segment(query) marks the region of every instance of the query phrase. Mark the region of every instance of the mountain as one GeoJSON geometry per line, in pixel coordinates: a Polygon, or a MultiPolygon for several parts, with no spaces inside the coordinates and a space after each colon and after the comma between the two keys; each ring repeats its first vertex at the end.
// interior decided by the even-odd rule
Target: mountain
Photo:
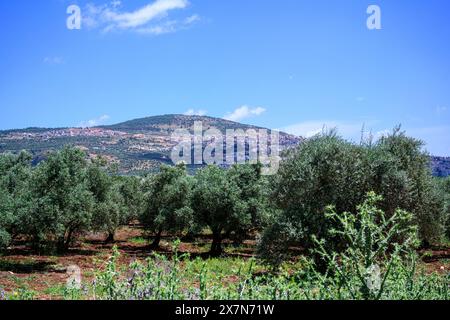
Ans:
{"type": "MultiPolygon", "coordinates": [[[[108,159],[110,163],[116,163],[121,174],[133,174],[154,171],[163,163],[171,165],[170,153],[175,143],[171,138],[171,134],[177,129],[183,128],[191,131],[195,121],[202,121],[203,131],[213,127],[225,133],[225,129],[266,129],[260,127],[248,125],[217,118],[202,116],[170,115],[164,115],[137,119],[113,125],[88,128],[33,128],[14,130],[0,131],[0,153],[11,152],[15,153],[26,150],[32,153],[35,164],[44,159],[49,152],[61,149],[66,145],[76,146],[85,151],[92,157],[100,155],[108,159]]],[[[280,144],[282,149],[290,148],[301,142],[302,138],[280,132],[280,144]]]]}
{"type": "Polygon", "coordinates": [[[263,129],[265,128],[229,121],[224,119],[205,116],[196,116],[178,115],[165,115],[142,118],[128,121],[113,125],[99,127],[105,129],[129,132],[151,132],[172,131],[181,128],[191,128],[195,121],[201,121],[204,128],[214,127],[222,131],[226,129],[236,129],[240,128],[245,130],[250,129],[263,129]]]}
{"type": "Polygon", "coordinates": [[[445,177],[450,176],[450,157],[431,157],[431,163],[433,174],[434,176],[441,177],[445,177]]]}
{"type": "MultiPolygon", "coordinates": [[[[32,153],[35,164],[44,159],[49,152],[61,149],[66,145],[76,146],[87,152],[89,156],[94,157],[100,155],[106,158],[111,163],[116,163],[121,174],[133,174],[156,171],[161,164],[172,164],[170,157],[171,150],[175,144],[171,139],[171,133],[180,128],[192,130],[194,122],[201,121],[204,130],[214,127],[225,133],[225,129],[253,129],[257,130],[266,128],[243,124],[222,119],[204,116],[168,115],[162,115],[132,120],[112,125],[89,128],[31,128],[0,131],[0,153],[11,152],[15,153],[26,150],[32,153]]],[[[435,176],[444,177],[450,175],[450,157],[431,157],[432,172],[435,176]]],[[[303,138],[280,132],[280,141],[281,149],[290,148],[299,144],[303,138]]]]}

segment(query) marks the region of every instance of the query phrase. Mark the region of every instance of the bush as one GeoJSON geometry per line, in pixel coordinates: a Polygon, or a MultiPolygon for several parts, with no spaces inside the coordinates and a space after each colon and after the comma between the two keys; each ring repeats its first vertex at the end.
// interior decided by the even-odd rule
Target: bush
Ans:
{"type": "MultiPolygon", "coordinates": [[[[376,143],[364,143],[357,145],[345,141],[333,132],[320,134],[306,141],[287,156],[274,180],[272,197],[274,205],[281,210],[273,226],[266,229],[260,241],[259,252],[262,257],[271,261],[275,250],[286,250],[291,245],[299,245],[307,249],[312,247],[311,235],[326,239],[330,249],[337,250],[346,245],[346,239],[341,237],[329,239],[329,230],[335,227],[332,221],[328,220],[321,214],[327,206],[333,205],[338,212],[355,212],[358,205],[371,190],[384,197],[379,207],[389,216],[393,215],[398,208],[412,212],[414,222],[418,227],[420,238],[424,244],[440,241],[446,217],[443,200],[433,185],[427,154],[422,151],[423,142],[406,136],[396,128],[391,135],[382,138],[376,143]]],[[[280,253],[276,257],[285,255],[280,253]]]]}
{"type": "MultiPolygon", "coordinates": [[[[365,150],[348,142],[337,136],[334,132],[314,137],[300,145],[298,149],[291,152],[281,165],[278,175],[274,177],[272,198],[274,206],[282,211],[273,222],[275,224],[264,231],[259,248],[260,255],[268,260],[273,260],[275,251],[286,249],[291,244],[299,244],[308,249],[312,246],[311,234],[322,238],[332,226],[330,221],[326,220],[322,213],[328,205],[332,204],[340,211],[347,211],[354,212],[357,206],[364,198],[366,183],[365,177],[367,164],[365,160],[365,150]]],[[[339,246],[343,244],[329,241],[329,244],[339,246]]],[[[277,256],[285,255],[280,252],[277,256]]]]}
{"type": "MultiPolygon", "coordinates": [[[[415,259],[415,249],[418,243],[417,238],[417,229],[412,222],[412,214],[399,209],[388,218],[383,211],[377,208],[377,203],[381,201],[382,197],[377,196],[373,193],[369,193],[367,200],[358,209],[356,214],[346,212],[338,214],[333,207],[329,207],[325,215],[326,219],[330,220],[338,227],[329,230],[330,237],[341,237],[346,239],[347,245],[341,252],[335,252],[329,251],[326,245],[326,240],[311,236],[316,244],[314,250],[327,265],[327,276],[334,287],[342,286],[347,290],[352,299],[362,299],[367,300],[380,299],[385,293],[387,281],[394,278],[395,269],[401,268],[405,257],[413,256],[415,259]]],[[[409,281],[413,282],[415,274],[412,268],[409,281]]]]}
{"type": "Polygon", "coordinates": [[[381,205],[382,209],[389,215],[399,208],[412,212],[414,222],[418,227],[420,239],[424,246],[441,241],[443,236],[446,217],[445,208],[445,202],[440,192],[436,189],[431,172],[430,159],[428,154],[422,150],[424,145],[422,141],[408,137],[397,127],[392,134],[380,139],[371,153],[371,165],[367,174],[371,177],[368,191],[374,191],[383,196],[384,200],[381,205]]]}

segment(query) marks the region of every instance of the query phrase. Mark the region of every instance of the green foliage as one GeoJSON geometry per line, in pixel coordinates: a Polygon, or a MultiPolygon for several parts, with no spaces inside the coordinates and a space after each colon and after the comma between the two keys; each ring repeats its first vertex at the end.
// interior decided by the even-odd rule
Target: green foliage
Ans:
{"type": "Polygon", "coordinates": [[[366,191],[374,191],[383,196],[384,200],[380,207],[390,216],[398,207],[413,213],[413,219],[418,227],[420,240],[426,245],[438,242],[442,239],[446,217],[444,200],[435,186],[431,173],[429,155],[422,150],[424,143],[419,140],[408,137],[397,127],[393,133],[380,139],[371,153],[371,165],[366,175],[371,177],[369,185],[372,189],[366,191]]]}
{"type": "Polygon", "coordinates": [[[11,293],[8,293],[4,291],[0,288],[0,301],[3,300],[21,301],[34,300],[37,293],[33,291],[25,288],[21,288],[11,293]]]}
{"type": "Polygon", "coordinates": [[[445,233],[448,241],[449,239],[450,241],[450,177],[446,177],[448,178],[442,178],[436,179],[436,184],[435,186],[440,194],[445,200],[445,208],[446,216],[445,233]]]}
{"type": "Polygon", "coordinates": [[[241,222],[234,230],[232,235],[236,243],[240,243],[248,234],[249,231],[259,231],[267,224],[270,219],[269,204],[268,205],[269,186],[266,179],[261,174],[262,165],[258,164],[244,164],[239,165],[234,165],[227,173],[228,179],[236,184],[239,191],[239,199],[244,205],[244,212],[241,212],[241,216],[246,217],[250,217],[250,225],[241,222]]]}
{"type": "Polygon", "coordinates": [[[240,262],[230,259],[191,260],[188,255],[178,255],[178,241],[174,245],[174,254],[171,261],[165,257],[156,254],[148,259],[145,264],[138,262],[133,262],[128,269],[122,270],[117,265],[119,254],[115,248],[106,269],[98,272],[92,291],[95,299],[116,300],[225,300],[352,300],[356,299],[367,300],[448,300],[450,296],[449,284],[450,280],[449,276],[420,274],[416,272],[414,247],[417,243],[417,228],[411,224],[412,215],[402,210],[398,210],[389,218],[375,204],[382,199],[371,193],[363,205],[359,206],[357,214],[338,214],[330,207],[325,215],[325,220],[331,220],[337,227],[328,231],[334,236],[338,235],[347,238],[348,246],[341,252],[328,251],[323,240],[314,239],[314,249],[326,263],[328,271],[324,274],[318,271],[312,261],[304,259],[298,264],[299,268],[296,272],[267,273],[263,275],[257,275],[261,267],[252,259],[240,262]]]}
{"type": "Polygon", "coordinates": [[[169,232],[174,233],[182,231],[192,223],[193,219],[193,213],[190,204],[190,198],[192,186],[192,179],[186,173],[186,168],[182,165],[174,167],[162,166],[160,173],[151,176],[147,182],[144,207],[143,211],[140,216],[140,220],[146,230],[155,233],[156,235],[153,245],[158,246],[163,232],[169,232]]]}
{"type": "Polygon", "coordinates": [[[15,220],[12,205],[12,200],[9,195],[4,192],[4,190],[0,190],[0,249],[3,249],[8,246],[11,240],[11,236],[9,231],[14,224],[15,220]]]}
{"type": "Polygon", "coordinates": [[[192,192],[192,207],[195,213],[195,218],[198,225],[207,227],[213,232],[213,242],[211,248],[211,253],[219,256],[222,252],[222,242],[224,235],[229,235],[233,233],[238,237],[246,232],[253,227],[258,227],[263,220],[265,207],[263,197],[261,182],[260,165],[242,165],[234,167],[228,171],[222,169],[215,166],[209,166],[199,171],[195,178],[195,185],[192,192]]]}
{"type": "Polygon", "coordinates": [[[95,231],[103,231],[108,233],[107,241],[109,242],[114,241],[114,236],[116,231],[120,226],[125,224],[127,220],[126,212],[123,211],[123,198],[122,198],[117,185],[113,184],[109,189],[103,201],[99,201],[95,202],[93,214],[92,219],[92,226],[95,231]]]}
{"type": "Polygon", "coordinates": [[[118,177],[116,183],[118,187],[118,190],[123,200],[122,204],[123,210],[122,209],[123,218],[126,222],[130,222],[137,219],[142,211],[144,200],[143,186],[140,177],[134,176],[128,177],[118,177]]]}
{"type": "Polygon", "coordinates": [[[7,154],[5,155],[0,155],[0,250],[8,246],[12,238],[20,232],[22,228],[21,219],[28,213],[30,202],[29,182],[31,175],[31,157],[27,152],[22,152],[18,155],[7,154]]]}
{"type": "Polygon", "coordinates": [[[423,143],[407,136],[397,128],[392,134],[382,138],[376,143],[362,143],[358,145],[350,143],[337,136],[333,131],[315,136],[302,144],[298,149],[291,152],[282,164],[278,175],[274,178],[272,199],[275,206],[282,211],[262,235],[259,251],[262,257],[277,263],[290,245],[312,248],[311,235],[315,235],[319,238],[325,238],[331,249],[338,250],[347,244],[345,238],[329,238],[329,230],[335,227],[334,222],[326,219],[321,213],[330,205],[334,206],[337,212],[356,212],[357,205],[363,202],[365,195],[372,190],[383,197],[379,207],[390,217],[398,208],[412,212],[414,222],[418,227],[420,239],[426,244],[441,241],[446,216],[443,199],[434,186],[429,167],[428,155],[421,150],[423,143]]]}
{"type": "MultiPolygon", "coordinates": [[[[281,166],[278,175],[274,177],[272,198],[274,205],[282,211],[274,220],[274,224],[265,230],[261,240],[259,252],[267,261],[280,262],[280,258],[286,255],[282,252],[291,244],[299,243],[306,248],[311,247],[312,243],[310,235],[314,234],[321,237],[332,227],[331,222],[325,219],[322,213],[327,206],[332,204],[340,211],[347,211],[354,212],[358,204],[363,201],[365,190],[365,173],[364,150],[338,137],[334,132],[316,136],[305,142],[296,150],[291,152],[281,166]]],[[[333,243],[329,244],[342,245],[339,243],[333,243]]]]}
{"type": "Polygon", "coordinates": [[[93,160],[91,164],[89,165],[87,173],[88,185],[90,191],[93,195],[95,200],[93,209],[92,224],[92,228],[96,231],[104,231],[108,233],[107,241],[114,241],[114,236],[118,227],[128,222],[129,218],[128,208],[126,205],[126,201],[121,191],[122,185],[121,179],[110,175],[106,166],[106,161],[100,158],[93,160]]]}
{"type": "Polygon", "coordinates": [[[76,234],[89,228],[93,211],[94,197],[90,191],[87,177],[88,165],[83,152],[74,148],[66,148],[59,152],[51,154],[47,160],[39,165],[34,172],[31,187],[33,195],[33,206],[31,214],[25,218],[25,224],[28,229],[28,233],[33,239],[35,244],[39,244],[43,241],[56,243],[58,250],[67,250],[76,234]]]}
{"type": "MultiPolygon", "coordinates": [[[[238,165],[226,170],[212,165],[200,170],[195,177],[188,176],[185,166],[162,166],[160,172],[145,178],[115,176],[101,158],[88,161],[85,154],[76,148],[68,148],[51,154],[35,168],[31,168],[31,157],[27,153],[0,155],[0,249],[6,249],[19,235],[30,239],[36,245],[56,245],[59,250],[66,250],[77,235],[90,230],[107,232],[111,241],[118,227],[139,218],[146,231],[156,234],[154,245],[158,245],[162,234],[174,235],[209,228],[213,235],[211,254],[220,255],[223,251],[222,244],[225,239],[234,240],[237,244],[250,235],[263,231],[258,251],[264,262],[271,262],[270,267],[282,266],[292,252],[312,254],[306,258],[299,258],[293,273],[280,268],[277,273],[259,273],[267,268],[252,260],[213,259],[205,261],[178,254],[179,241],[175,243],[173,260],[154,254],[146,263],[134,262],[127,271],[118,267],[119,251],[115,249],[106,269],[98,274],[91,293],[98,299],[449,299],[449,277],[419,274],[416,269],[415,247],[419,238],[424,245],[440,241],[444,230],[450,238],[450,178],[437,180],[431,178],[427,154],[422,151],[422,142],[405,136],[398,130],[374,143],[351,144],[332,132],[313,137],[288,154],[277,175],[268,180],[261,176],[261,165],[238,165]]],[[[32,299],[35,293],[24,288],[11,294],[0,291],[0,295],[9,299],[32,299]]],[[[65,298],[78,299],[87,295],[78,290],[63,292],[65,298]]]]}
{"type": "Polygon", "coordinates": [[[114,241],[114,236],[117,228],[130,222],[131,220],[136,219],[141,211],[143,198],[140,180],[136,177],[126,177],[114,176],[110,174],[109,169],[105,160],[101,158],[97,158],[92,161],[88,168],[87,176],[89,189],[93,195],[95,201],[92,220],[92,226],[95,231],[104,231],[108,233],[107,241],[114,241]]]}
{"type": "MultiPolygon", "coordinates": [[[[418,243],[417,238],[417,229],[412,223],[412,215],[402,210],[398,210],[388,218],[383,211],[377,208],[377,203],[381,201],[382,197],[377,196],[373,193],[369,193],[367,200],[359,207],[356,214],[346,212],[338,214],[333,207],[328,207],[325,218],[332,221],[337,225],[336,229],[329,229],[330,237],[341,237],[346,239],[346,248],[340,252],[329,252],[324,239],[320,240],[313,236],[316,245],[315,250],[326,263],[328,280],[332,282],[335,287],[343,286],[354,299],[379,299],[383,296],[387,281],[392,278],[394,268],[404,268],[403,259],[405,255],[411,255],[415,258],[414,250],[418,243]]],[[[410,273],[410,281],[413,281],[414,269],[410,273]]]]}

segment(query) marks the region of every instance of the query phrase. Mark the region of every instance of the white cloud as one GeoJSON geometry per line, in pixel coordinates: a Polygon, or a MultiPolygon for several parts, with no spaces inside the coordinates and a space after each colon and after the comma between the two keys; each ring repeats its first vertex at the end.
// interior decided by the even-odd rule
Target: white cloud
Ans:
{"type": "Polygon", "coordinates": [[[95,127],[103,124],[108,120],[110,119],[109,115],[103,115],[95,119],[93,119],[86,121],[81,122],[78,126],[84,128],[95,127]]]}
{"type": "Polygon", "coordinates": [[[55,56],[53,57],[45,57],[43,61],[45,64],[54,65],[59,65],[64,64],[65,61],[64,60],[62,57],[55,56]]]}
{"type": "Polygon", "coordinates": [[[261,107],[257,107],[253,108],[246,105],[243,105],[235,110],[231,113],[228,113],[225,117],[224,115],[224,119],[232,121],[238,122],[244,119],[254,116],[258,116],[262,114],[266,111],[266,109],[261,107]]]}
{"type": "Polygon", "coordinates": [[[190,108],[192,109],[190,109],[184,113],[184,115],[191,116],[204,116],[208,113],[207,112],[206,110],[197,110],[190,108]]]}
{"type": "Polygon", "coordinates": [[[176,9],[184,9],[188,5],[188,1],[184,0],[158,0],[153,3],[147,5],[142,8],[137,10],[133,12],[128,12],[120,13],[115,11],[109,10],[105,12],[106,17],[111,21],[117,24],[118,28],[132,28],[141,26],[146,24],[155,18],[167,16],[169,11],[176,9]]]}
{"type": "Polygon", "coordinates": [[[89,28],[101,28],[103,32],[108,32],[116,30],[127,30],[136,32],[142,34],[148,34],[157,35],[174,32],[184,28],[200,20],[200,16],[195,14],[181,20],[168,20],[169,12],[176,10],[186,9],[189,5],[188,0],[157,0],[134,11],[127,12],[121,10],[122,5],[120,1],[114,1],[109,4],[100,5],[88,4],[83,15],[83,25],[89,28]]]}
{"type": "Polygon", "coordinates": [[[184,20],[184,23],[188,25],[196,22],[201,20],[200,16],[196,14],[192,15],[188,17],[184,20]]]}
{"type": "Polygon", "coordinates": [[[312,137],[324,131],[332,129],[337,129],[338,133],[342,135],[347,138],[360,140],[363,127],[366,133],[368,131],[363,122],[356,122],[354,123],[324,120],[325,121],[307,121],[284,127],[279,130],[284,132],[303,137],[308,138],[312,137]]]}

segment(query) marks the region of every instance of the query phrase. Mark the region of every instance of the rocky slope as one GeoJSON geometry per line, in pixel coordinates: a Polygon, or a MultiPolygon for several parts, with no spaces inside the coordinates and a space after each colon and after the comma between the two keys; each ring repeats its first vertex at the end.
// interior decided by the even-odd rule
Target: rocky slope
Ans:
{"type": "MultiPolygon", "coordinates": [[[[120,173],[127,174],[139,173],[156,170],[161,163],[171,164],[170,153],[176,142],[172,141],[171,134],[177,129],[189,129],[191,132],[195,121],[202,121],[203,131],[213,127],[223,132],[227,129],[265,129],[258,127],[215,118],[202,116],[164,115],[132,120],[114,125],[89,128],[60,128],[56,129],[38,128],[33,128],[18,130],[0,131],[0,153],[26,150],[32,153],[36,163],[45,157],[48,152],[60,149],[67,145],[76,146],[84,150],[92,157],[102,155],[112,163],[117,163],[120,173]]],[[[280,133],[280,143],[283,149],[294,146],[301,142],[301,138],[284,133],[280,133]]]]}

